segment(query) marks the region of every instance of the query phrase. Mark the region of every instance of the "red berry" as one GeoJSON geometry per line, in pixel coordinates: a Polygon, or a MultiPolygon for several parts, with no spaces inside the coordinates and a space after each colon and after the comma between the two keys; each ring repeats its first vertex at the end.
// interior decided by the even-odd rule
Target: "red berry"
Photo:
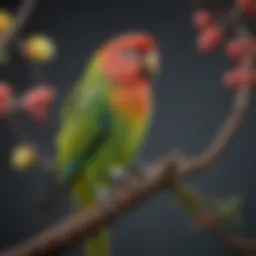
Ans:
{"type": "Polygon", "coordinates": [[[246,49],[248,45],[248,44],[241,40],[236,40],[238,41],[233,41],[228,44],[226,48],[226,52],[228,56],[234,60],[239,61],[244,57],[246,49]]]}
{"type": "Polygon", "coordinates": [[[30,91],[25,95],[23,105],[25,110],[29,111],[28,112],[36,121],[41,122],[45,122],[47,119],[54,100],[55,98],[55,93],[53,89],[49,87],[45,86],[40,86],[30,91]]]}
{"type": "Polygon", "coordinates": [[[226,50],[226,54],[232,59],[236,61],[240,61],[244,58],[246,53],[255,54],[256,52],[256,47],[255,40],[241,39],[239,40],[232,41],[227,45],[226,50]]]}
{"type": "Polygon", "coordinates": [[[223,79],[224,86],[230,89],[237,89],[239,85],[240,81],[240,76],[238,72],[234,71],[229,71],[224,74],[223,79]]]}
{"type": "Polygon", "coordinates": [[[6,83],[2,82],[1,84],[0,82],[0,116],[5,116],[9,114],[10,114],[12,105],[12,101],[13,93],[11,87],[6,83]]]}
{"type": "Polygon", "coordinates": [[[256,16],[256,1],[254,0],[237,0],[237,6],[244,12],[248,15],[251,16],[256,16]]]}
{"type": "Polygon", "coordinates": [[[256,71],[253,71],[249,73],[245,70],[239,69],[238,67],[238,69],[231,71],[228,72],[224,74],[223,81],[224,84],[227,88],[236,90],[237,89],[247,83],[250,83],[252,86],[256,86],[256,71]]]}
{"type": "Polygon", "coordinates": [[[208,53],[212,52],[218,48],[221,44],[222,43],[223,35],[222,31],[219,27],[215,26],[212,26],[208,28],[199,35],[198,46],[200,51],[204,53],[208,53]]]}
{"type": "Polygon", "coordinates": [[[196,29],[203,30],[207,28],[212,25],[213,21],[212,17],[209,11],[205,10],[198,10],[200,11],[195,12],[192,18],[192,20],[193,24],[196,29]]]}

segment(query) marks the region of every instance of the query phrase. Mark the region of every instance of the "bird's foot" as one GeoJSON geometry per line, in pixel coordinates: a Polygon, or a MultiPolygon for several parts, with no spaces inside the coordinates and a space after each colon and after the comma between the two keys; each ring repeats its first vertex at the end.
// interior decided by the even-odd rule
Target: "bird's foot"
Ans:
{"type": "Polygon", "coordinates": [[[108,216],[110,222],[114,222],[116,218],[116,205],[114,191],[108,186],[98,186],[95,192],[96,192],[96,194],[98,201],[107,212],[108,216]]]}
{"type": "Polygon", "coordinates": [[[100,185],[96,190],[96,196],[98,201],[104,205],[104,207],[109,208],[111,208],[113,204],[114,199],[114,195],[112,190],[107,186],[100,185]]]}
{"type": "Polygon", "coordinates": [[[98,200],[98,201],[103,202],[108,201],[109,197],[110,197],[110,193],[111,193],[110,189],[106,186],[100,185],[102,186],[99,186],[96,190],[96,196],[98,200]]]}
{"type": "Polygon", "coordinates": [[[129,176],[128,172],[126,171],[128,170],[126,170],[120,166],[116,166],[112,168],[110,174],[111,179],[113,183],[113,185],[118,185],[123,182],[127,180],[129,176]]]}

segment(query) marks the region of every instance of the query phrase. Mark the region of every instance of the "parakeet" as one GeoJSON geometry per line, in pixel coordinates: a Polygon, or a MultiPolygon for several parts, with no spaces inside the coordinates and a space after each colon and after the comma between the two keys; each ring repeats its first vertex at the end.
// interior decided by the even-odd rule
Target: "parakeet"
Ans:
{"type": "MultiPolygon", "coordinates": [[[[60,127],[56,142],[56,161],[57,169],[56,173],[59,195],[68,189],[75,199],[77,212],[100,200],[111,187],[112,182],[130,166],[138,155],[148,133],[154,111],[154,100],[152,86],[160,70],[160,59],[159,46],[155,37],[147,33],[136,33],[126,33],[115,37],[101,46],[91,58],[87,67],[64,104],[60,122],[60,127]]],[[[86,256],[111,256],[111,250],[110,233],[105,227],[96,235],[86,241],[86,256]]],[[[50,200],[54,198],[53,194],[50,200]]]]}

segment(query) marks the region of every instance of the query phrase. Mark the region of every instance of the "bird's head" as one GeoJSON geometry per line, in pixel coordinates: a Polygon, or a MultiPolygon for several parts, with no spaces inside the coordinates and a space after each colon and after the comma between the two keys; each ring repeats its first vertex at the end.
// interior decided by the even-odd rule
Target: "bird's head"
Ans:
{"type": "Polygon", "coordinates": [[[160,58],[159,53],[158,44],[156,40],[152,35],[145,33],[128,33],[120,36],[116,37],[105,44],[100,53],[100,57],[103,70],[108,76],[118,82],[118,84],[131,84],[138,83],[142,81],[150,81],[157,76],[160,70],[160,58]]]}

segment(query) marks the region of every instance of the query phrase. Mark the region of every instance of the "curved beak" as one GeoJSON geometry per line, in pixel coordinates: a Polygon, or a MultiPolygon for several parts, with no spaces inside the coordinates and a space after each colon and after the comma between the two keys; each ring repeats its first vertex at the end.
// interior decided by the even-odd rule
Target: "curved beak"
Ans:
{"type": "Polygon", "coordinates": [[[151,52],[143,56],[142,63],[142,71],[145,75],[146,77],[153,78],[157,76],[160,70],[160,58],[159,53],[155,52],[151,52]]]}

